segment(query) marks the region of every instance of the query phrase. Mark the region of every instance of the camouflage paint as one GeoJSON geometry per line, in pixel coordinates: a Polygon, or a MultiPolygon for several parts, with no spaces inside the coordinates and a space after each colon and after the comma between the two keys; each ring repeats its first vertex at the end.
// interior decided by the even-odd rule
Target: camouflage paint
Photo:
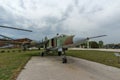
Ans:
{"type": "Polygon", "coordinates": [[[57,37],[55,37],[53,38],[48,40],[48,41],[47,47],[51,48],[49,47],[61,47],[65,45],[72,44],[73,42],[73,37],[75,36],[71,35],[69,36],[67,35],[61,35],[57,37]],[[53,44],[55,45],[53,46],[52,45],[52,40],[54,40],[53,44]]]}

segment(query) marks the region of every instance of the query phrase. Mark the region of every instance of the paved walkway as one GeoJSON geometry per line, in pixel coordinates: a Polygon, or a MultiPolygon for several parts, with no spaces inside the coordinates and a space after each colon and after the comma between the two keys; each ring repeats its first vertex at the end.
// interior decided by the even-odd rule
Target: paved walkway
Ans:
{"type": "Polygon", "coordinates": [[[32,57],[32,58],[27,64],[18,77],[17,80],[120,80],[120,69],[108,66],[93,62],[81,59],[70,57],[68,57],[68,61],[70,61],[66,64],[62,64],[61,61],[61,57],[51,56],[47,56],[43,57],[32,57]]]}
{"type": "Polygon", "coordinates": [[[92,50],[103,51],[116,52],[120,52],[120,49],[98,49],[88,48],[90,49],[84,48],[69,48],[69,50],[92,50]]]}

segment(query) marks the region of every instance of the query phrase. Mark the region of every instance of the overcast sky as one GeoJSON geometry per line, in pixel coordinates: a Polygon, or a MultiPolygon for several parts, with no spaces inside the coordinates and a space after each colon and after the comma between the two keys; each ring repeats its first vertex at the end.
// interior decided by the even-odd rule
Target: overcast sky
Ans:
{"type": "Polygon", "coordinates": [[[109,35],[106,37],[100,38],[97,40],[102,40],[106,43],[120,43],[120,0],[0,0],[0,25],[12,26],[15,27],[33,30],[33,32],[32,33],[7,29],[0,28],[0,34],[3,34],[10,37],[17,38],[26,37],[37,40],[41,40],[45,36],[51,37],[55,35],[57,34],[55,33],[66,34],[73,34],[77,36],[78,37],[83,37],[94,36],[104,34],[109,35]]]}

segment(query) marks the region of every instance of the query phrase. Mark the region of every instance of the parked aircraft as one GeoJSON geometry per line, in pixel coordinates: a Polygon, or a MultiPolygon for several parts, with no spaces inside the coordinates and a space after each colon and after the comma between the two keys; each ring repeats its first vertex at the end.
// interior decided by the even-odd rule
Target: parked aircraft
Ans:
{"type": "Polygon", "coordinates": [[[58,52],[58,54],[60,57],[62,53],[64,55],[62,61],[63,59],[63,63],[67,63],[66,53],[64,52],[68,49],[66,48],[73,47],[74,47],[83,43],[89,40],[90,39],[102,37],[106,36],[107,35],[102,35],[93,37],[89,37],[81,39],[77,38],[79,39],[74,39],[74,35],[66,35],[64,34],[60,35],[56,34],[58,35],[54,37],[50,39],[49,40],[46,36],[45,39],[45,40],[40,44],[44,46],[44,50],[41,54],[41,56],[44,56],[44,54],[48,54],[52,52],[56,52],[54,51],[58,52]]]}
{"type": "MultiPolygon", "coordinates": [[[[14,40],[16,40],[10,37],[8,37],[4,35],[0,34],[0,36],[4,38],[5,39],[3,39],[0,41],[12,44],[19,44],[19,42],[15,42],[14,40]]],[[[0,25],[1,28],[7,28],[11,29],[24,31],[31,32],[33,31],[25,29],[17,28],[13,27],[5,26],[0,25]]],[[[25,45],[27,43],[22,43],[25,45]]],[[[23,47],[24,47],[24,46],[23,45],[23,47]]]]}

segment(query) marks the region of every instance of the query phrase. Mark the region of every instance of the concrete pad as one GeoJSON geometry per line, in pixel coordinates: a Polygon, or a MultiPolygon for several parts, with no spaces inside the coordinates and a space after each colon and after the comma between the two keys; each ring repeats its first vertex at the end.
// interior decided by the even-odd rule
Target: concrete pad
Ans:
{"type": "Polygon", "coordinates": [[[91,48],[86,49],[88,48],[69,48],[69,50],[92,50],[101,51],[114,52],[120,52],[120,49],[105,49],[95,48],[97,49],[91,48]]]}
{"type": "Polygon", "coordinates": [[[72,57],[66,57],[68,58],[68,62],[67,64],[63,64],[61,60],[61,57],[53,56],[47,56],[43,57],[32,57],[32,59],[26,64],[25,69],[24,68],[18,77],[17,80],[120,80],[120,69],[112,67],[97,63],[81,59],[72,57]]]}

